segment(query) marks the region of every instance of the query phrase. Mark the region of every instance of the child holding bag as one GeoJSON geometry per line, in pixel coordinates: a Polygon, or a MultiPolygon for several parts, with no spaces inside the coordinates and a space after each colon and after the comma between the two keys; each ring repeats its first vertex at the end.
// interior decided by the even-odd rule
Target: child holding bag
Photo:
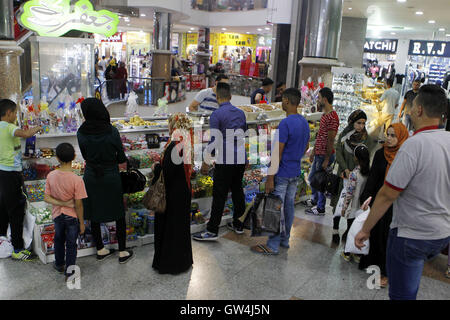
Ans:
{"type": "MultiPolygon", "coordinates": [[[[343,217],[347,218],[348,231],[356,217],[355,214],[360,210],[360,196],[365,186],[370,169],[370,154],[368,148],[362,144],[355,147],[354,152],[356,167],[350,174],[348,180],[343,184],[345,185],[335,212],[335,216],[341,215],[343,217]]],[[[359,263],[359,256],[348,253],[343,251],[341,255],[345,261],[349,262],[353,256],[355,262],[359,263]]]]}

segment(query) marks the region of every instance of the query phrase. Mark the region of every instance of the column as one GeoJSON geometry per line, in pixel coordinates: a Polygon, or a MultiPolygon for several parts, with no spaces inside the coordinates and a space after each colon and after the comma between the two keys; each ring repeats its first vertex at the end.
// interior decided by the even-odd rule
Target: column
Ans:
{"type": "Polygon", "coordinates": [[[171,30],[171,13],[163,12],[158,12],[154,11],[154,23],[153,38],[153,42],[154,50],[159,50],[170,51],[170,47],[171,41],[170,43],[171,36],[170,38],[171,30]]]}
{"type": "Polygon", "coordinates": [[[360,18],[344,17],[342,20],[342,29],[340,41],[339,52],[339,61],[343,62],[346,67],[361,68],[363,63],[364,46],[366,34],[367,24],[367,18],[360,18]]]}
{"type": "Polygon", "coordinates": [[[198,47],[196,57],[196,62],[198,70],[198,74],[206,73],[209,68],[210,52],[209,48],[210,46],[210,29],[206,27],[201,27],[203,28],[199,28],[198,39],[198,47]]]}
{"type": "Polygon", "coordinates": [[[3,8],[0,11],[0,64],[2,66],[0,69],[0,99],[6,98],[11,99],[19,99],[21,94],[20,66],[19,61],[19,56],[24,52],[23,49],[18,46],[14,40],[14,32],[13,25],[14,21],[13,16],[13,0],[0,0],[0,6],[3,8]]]}

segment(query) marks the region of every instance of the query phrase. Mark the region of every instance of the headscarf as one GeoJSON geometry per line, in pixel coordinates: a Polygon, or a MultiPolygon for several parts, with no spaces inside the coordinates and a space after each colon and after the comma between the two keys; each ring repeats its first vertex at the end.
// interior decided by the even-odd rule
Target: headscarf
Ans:
{"type": "Polygon", "coordinates": [[[384,147],[384,154],[385,158],[388,163],[386,170],[385,178],[386,178],[391,165],[394,160],[397,153],[402,145],[407,139],[409,137],[409,133],[406,127],[401,123],[396,123],[391,125],[390,125],[388,129],[392,127],[398,140],[398,144],[394,147],[384,147]]]}
{"type": "Polygon", "coordinates": [[[351,113],[348,119],[348,124],[342,133],[341,143],[345,143],[344,144],[346,151],[352,154],[356,146],[360,145],[362,143],[366,142],[368,135],[366,128],[364,128],[362,132],[358,132],[354,129],[354,125],[358,120],[363,119],[367,120],[367,116],[365,112],[359,109],[351,113]]]}
{"type": "Polygon", "coordinates": [[[175,113],[168,118],[169,126],[169,130],[172,129],[173,131],[165,147],[166,149],[173,140],[176,144],[176,148],[180,153],[183,148],[184,153],[183,154],[184,172],[185,170],[186,181],[190,190],[191,186],[191,182],[190,182],[193,169],[194,161],[194,151],[193,124],[191,119],[187,115],[183,113],[175,113]]]}
{"type": "Polygon", "coordinates": [[[86,98],[81,104],[81,109],[85,120],[79,129],[79,132],[89,135],[94,135],[110,133],[112,132],[112,128],[110,119],[110,115],[108,111],[102,102],[102,101],[96,98],[86,98]]]}

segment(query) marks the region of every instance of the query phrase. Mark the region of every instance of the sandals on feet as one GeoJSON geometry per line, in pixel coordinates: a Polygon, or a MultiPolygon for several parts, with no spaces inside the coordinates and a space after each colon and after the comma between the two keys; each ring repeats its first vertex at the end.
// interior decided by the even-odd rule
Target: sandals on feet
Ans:
{"type": "Polygon", "coordinates": [[[252,251],[256,253],[267,255],[277,255],[278,253],[273,251],[265,245],[261,244],[259,245],[258,245],[251,247],[251,251],[252,251]]]}

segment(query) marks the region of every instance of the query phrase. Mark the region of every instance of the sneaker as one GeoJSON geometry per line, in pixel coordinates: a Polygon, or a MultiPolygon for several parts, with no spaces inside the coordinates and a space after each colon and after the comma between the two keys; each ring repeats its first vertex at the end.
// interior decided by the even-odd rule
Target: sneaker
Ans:
{"type": "Polygon", "coordinates": [[[349,253],[349,255],[346,255],[344,251],[341,252],[341,256],[346,262],[350,262],[352,257],[349,253]]]}
{"type": "Polygon", "coordinates": [[[450,267],[449,265],[445,274],[446,277],[450,279],[450,267]]]}
{"type": "Polygon", "coordinates": [[[65,266],[64,265],[60,266],[57,266],[55,261],[54,263],[53,261],[53,267],[58,273],[63,274],[64,274],[65,270],[65,266]]]}
{"type": "Polygon", "coordinates": [[[97,261],[103,261],[109,257],[110,257],[115,253],[115,249],[109,249],[109,253],[105,255],[101,255],[97,254],[97,258],[96,256],[97,261]]]}
{"type": "Polygon", "coordinates": [[[16,254],[14,250],[12,253],[12,258],[13,260],[28,261],[33,261],[35,260],[35,256],[31,254],[31,252],[25,249],[24,249],[17,253],[16,254]]]}
{"type": "Polygon", "coordinates": [[[128,256],[124,257],[119,257],[119,262],[120,264],[124,264],[128,262],[134,258],[135,256],[134,252],[132,250],[128,250],[126,251],[130,254],[128,256]]]}
{"type": "Polygon", "coordinates": [[[305,210],[305,214],[317,216],[324,216],[325,214],[325,209],[321,210],[317,208],[319,207],[315,206],[309,209],[305,210]]]}
{"type": "Polygon", "coordinates": [[[338,230],[333,230],[332,241],[334,244],[338,244],[340,243],[340,239],[339,232],[338,230]]]}
{"type": "Polygon", "coordinates": [[[360,262],[360,256],[356,255],[357,254],[352,254],[353,260],[355,263],[359,264],[360,262]]]}
{"type": "Polygon", "coordinates": [[[309,199],[305,201],[301,201],[300,203],[305,206],[309,207],[313,207],[317,205],[317,203],[313,202],[313,200],[311,199],[309,199]]]}
{"type": "Polygon", "coordinates": [[[216,241],[218,238],[218,234],[212,233],[208,231],[203,232],[197,233],[193,235],[193,239],[199,241],[216,241]]]}
{"type": "Polygon", "coordinates": [[[233,231],[237,234],[240,235],[244,233],[243,227],[242,226],[240,227],[235,227],[234,223],[233,222],[229,222],[228,224],[227,222],[227,228],[232,231],[233,231]]]}

